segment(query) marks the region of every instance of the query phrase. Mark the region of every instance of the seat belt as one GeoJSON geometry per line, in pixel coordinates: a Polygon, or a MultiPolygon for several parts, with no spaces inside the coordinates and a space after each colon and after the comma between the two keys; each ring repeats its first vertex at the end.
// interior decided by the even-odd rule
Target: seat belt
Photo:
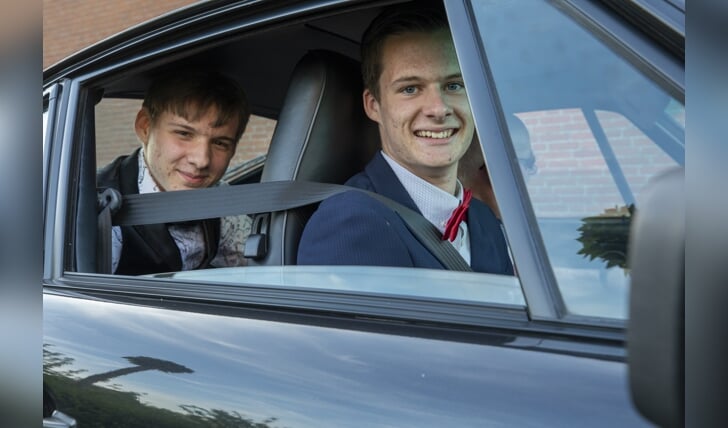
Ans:
{"type": "MultiPolygon", "coordinates": [[[[122,204],[112,218],[113,224],[120,226],[177,222],[246,214],[257,214],[289,210],[320,202],[334,195],[350,191],[362,192],[382,203],[397,213],[405,222],[408,228],[423,245],[449,270],[473,271],[457,250],[447,241],[442,239],[439,231],[419,213],[384,196],[361,189],[344,185],[303,181],[272,181],[239,185],[219,186],[189,191],[176,191],[145,194],[124,195],[122,204]]],[[[99,254],[100,257],[110,257],[110,254],[99,254]]],[[[105,233],[110,236],[110,230],[105,233]]]]}
{"type": "Polygon", "coordinates": [[[112,221],[112,216],[120,207],[122,203],[122,196],[116,189],[108,188],[97,195],[97,209],[98,213],[97,218],[97,253],[96,268],[98,273],[102,273],[111,274],[111,255],[112,239],[111,235],[112,221]]]}

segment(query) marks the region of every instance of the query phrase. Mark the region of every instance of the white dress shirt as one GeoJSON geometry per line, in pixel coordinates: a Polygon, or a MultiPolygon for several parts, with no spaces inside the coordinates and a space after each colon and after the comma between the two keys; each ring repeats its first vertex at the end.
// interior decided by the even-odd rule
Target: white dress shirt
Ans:
{"type": "MultiPolygon", "coordinates": [[[[433,185],[412,173],[382,151],[383,156],[424,217],[434,225],[440,232],[444,234],[446,224],[454,210],[458,207],[463,199],[463,188],[460,182],[456,181],[456,195],[452,195],[433,185]]],[[[471,258],[469,236],[466,221],[460,223],[456,238],[451,243],[469,265],[471,258]]]]}

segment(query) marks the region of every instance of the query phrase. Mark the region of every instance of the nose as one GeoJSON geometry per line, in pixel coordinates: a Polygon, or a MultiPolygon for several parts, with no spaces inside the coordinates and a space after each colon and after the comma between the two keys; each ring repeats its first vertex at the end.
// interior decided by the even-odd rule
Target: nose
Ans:
{"type": "Polygon", "coordinates": [[[207,141],[198,140],[191,144],[187,152],[187,156],[188,162],[198,169],[205,169],[209,165],[211,156],[210,152],[211,146],[207,141]]]}
{"type": "Polygon", "coordinates": [[[453,110],[448,101],[447,96],[441,89],[430,89],[425,98],[425,104],[423,110],[425,114],[429,117],[439,121],[443,120],[448,116],[452,114],[453,110]]]}

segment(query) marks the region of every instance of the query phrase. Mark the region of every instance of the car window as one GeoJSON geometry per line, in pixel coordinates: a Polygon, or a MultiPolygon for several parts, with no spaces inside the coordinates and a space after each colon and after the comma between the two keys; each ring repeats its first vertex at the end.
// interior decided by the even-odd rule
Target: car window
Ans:
{"type": "Polygon", "coordinates": [[[614,318],[626,318],[629,277],[626,248],[635,201],[651,178],[665,170],[684,163],[684,106],[605,44],[549,3],[540,1],[514,2],[492,0],[473,3],[475,16],[505,115],[516,117],[526,127],[528,136],[525,144],[508,119],[509,129],[531,203],[554,274],[569,313],[614,318]]]}
{"type": "MultiPolygon", "coordinates": [[[[214,268],[146,275],[159,281],[176,281],[244,287],[251,285],[275,288],[286,288],[353,292],[381,296],[418,297],[428,299],[498,305],[522,309],[526,306],[518,277],[512,276],[424,269],[378,267],[374,266],[247,266],[245,267],[214,268]]],[[[141,146],[134,130],[135,117],[141,106],[141,100],[135,99],[106,97],[102,99],[94,108],[96,148],[96,168],[102,168],[119,156],[127,155],[141,146]]],[[[236,176],[236,170],[249,164],[255,166],[261,157],[265,157],[276,124],[275,120],[253,115],[250,119],[228,171],[229,175],[236,176]]]]}
{"type": "Polygon", "coordinates": [[[48,108],[47,99],[44,99],[44,108],[42,116],[42,139],[43,161],[43,196],[46,192],[47,163],[48,156],[46,146],[47,148],[46,139],[47,130],[48,112],[48,108]]]}
{"type": "MultiPolygon", "coordinates": [[[[116,157],[129,154],[141,145],[134,131],[134,121],[137,113],[141,107],[142,101],[136,99],[104,98],[96,106],[95,112],[96,130],[96,161],[99,168],[113,161],[116,157]]],[[[266,154],[271,140],[276,120],[256,115],[251,115],[245,131],[239,142],[235,155],[231,161],[228,169],[232,170],[266,154]]]]}

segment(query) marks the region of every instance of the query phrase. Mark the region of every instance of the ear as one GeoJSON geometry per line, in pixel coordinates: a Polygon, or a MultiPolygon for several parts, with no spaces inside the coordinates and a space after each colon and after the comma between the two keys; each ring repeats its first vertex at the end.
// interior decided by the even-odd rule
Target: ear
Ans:
{"type": "Polygon", "coordinates": [[[378,123],[381,123],[380,107],[379,103],[369,89],[365,89],[363,92],[363,103],[365,112],[368,117],[372,120],[378,123]]]}
{"type": "Polygon", "coordinates": [[[137,114],[135,121],[135,131],[137,136],[145,147],[148,141],[151,128],[151,118],[148,110],[146,107],[142,107],[137,114]]]}

